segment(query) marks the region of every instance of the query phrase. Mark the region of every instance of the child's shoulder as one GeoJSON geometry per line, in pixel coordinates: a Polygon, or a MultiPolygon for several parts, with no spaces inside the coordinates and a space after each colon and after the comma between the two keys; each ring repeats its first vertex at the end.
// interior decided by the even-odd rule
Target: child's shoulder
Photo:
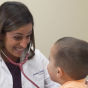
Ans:
{"type": "Polygon", "coordinates": [[[80,81],[69,81],[62,85],[60,88],[88,88],[88,84],[87,86],[83,81],[84,80],[80,81]]]}

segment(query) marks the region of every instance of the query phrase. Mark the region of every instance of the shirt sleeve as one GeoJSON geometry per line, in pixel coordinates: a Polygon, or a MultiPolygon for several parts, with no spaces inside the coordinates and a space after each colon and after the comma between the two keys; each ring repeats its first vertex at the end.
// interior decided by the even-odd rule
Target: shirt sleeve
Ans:
{"type": "Polygon", "coordinates": [[[41,52],[42,57],[41,60],[43,65],[44,73],[44,88],[59,88],[61,85],[58,83],[54,82],[51,80],[47,70],[47,66],[49,62],[49,61],[41,52]]]}

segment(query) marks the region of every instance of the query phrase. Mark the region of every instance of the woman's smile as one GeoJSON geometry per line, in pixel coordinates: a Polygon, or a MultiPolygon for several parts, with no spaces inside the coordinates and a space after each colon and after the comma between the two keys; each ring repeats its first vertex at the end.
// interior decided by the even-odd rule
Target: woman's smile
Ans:
{"type": "Polygon", "coordinates": [[[14,49],[18,54],[23,52],[24,50],[24,48],[18,48],[14,47],[14,49]]]}

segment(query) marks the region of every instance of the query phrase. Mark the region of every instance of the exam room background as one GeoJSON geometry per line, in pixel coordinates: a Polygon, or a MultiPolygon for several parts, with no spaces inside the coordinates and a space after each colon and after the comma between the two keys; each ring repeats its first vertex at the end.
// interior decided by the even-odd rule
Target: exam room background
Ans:
{"type": "MultiPolygon", "coordinates": [[[[29,9],[33,15],[34,19],[34,28],[35,38],[36,48],[40,50],[47,58],[49,57],[50,49],[50,48],[54,42],[58,39],[62,37],[69,36],[85,40],[88,42],[88,0],[16,0],[15,1],[19,1],[27,5],[29,9]]],[[[0,4],[1,4],[6,1],[8,0],[5,0],[0,0],[0,4]]],[[[9,1],[13,1],[15,0],[9,0],[9,1]]]]}

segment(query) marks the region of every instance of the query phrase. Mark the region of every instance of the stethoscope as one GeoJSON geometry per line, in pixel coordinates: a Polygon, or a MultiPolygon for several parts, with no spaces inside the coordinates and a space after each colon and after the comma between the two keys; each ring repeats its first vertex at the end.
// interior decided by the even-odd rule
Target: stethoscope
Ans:
{"type": "Polygon", "coordinates": [[[5,55],[8,60],[13,64],[19,66],[20,69],[24,76],[34,85],[38,88],[39,88],[34,82],[27,77],[23,71],[22,65],[27,61],[29,54],[30,48],[29,51],[28,51],[25,59],[23,59],[25,60],[20,63],[16,63],[14,62],[8,57],[6,55],[2,50],[0,51],[4,54],[2,55],[5,55]]]}

